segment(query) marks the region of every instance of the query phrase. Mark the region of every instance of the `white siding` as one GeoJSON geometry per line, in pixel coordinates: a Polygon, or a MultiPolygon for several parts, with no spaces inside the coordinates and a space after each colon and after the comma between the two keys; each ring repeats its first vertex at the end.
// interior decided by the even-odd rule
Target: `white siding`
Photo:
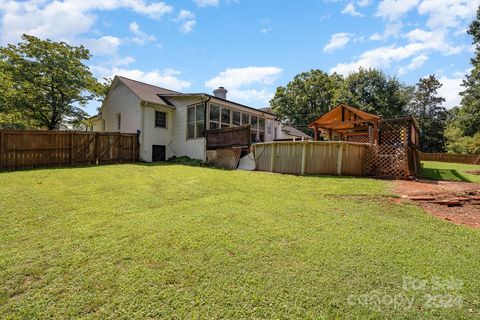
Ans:
{"type": "Polygon", "coordinates": [[[101,118],[92,121],[92,131],[97,132],[103,132],[104,130],[104,120],[101,118]]]}
{"type": "MultiPolygon", "coordinates": [[[[169,97],[175,108],[150,104],[142,105],[140,99],[127,87],[119,81],[118,86],[109,93],[108,98],[102,108],[102,119],[94,123],[94,131],[104,131],[113,132],[120,131],[126,133],[135,133],[140,129],[140,157],[142,161],[152,162],[152,145],[164,145],[166,149],[166,159],[176,156],[187,156],[193,159],[206,160],[206,138],[187,139],[187,107],[201,103],[207,98],[198,96],[192,97],[169,97]],[[155,128],[155,110],[167,112],[167,128],[155,128]],[[118,131],[118,114],[121,114],[121,127],[118,131]]],[[[274,139],[275,126],[279,127],[279,122],[274,120],[274,116],[266,115],[265,140],[270,141],[274,139]],[[272,129],[270,134],[266,128],[270,125],[272,129]]],[[[264,113],[221,101],[217,103],[233,109],[265,117],[264,113]]]]}
{"type": "Polygon", "coordinates": [[[268,119],[268,117],[266,121],[265,136],[265,142],[272,141],[273,141],[274,137],[275,121],[272,119],[268,119]],[[269,129],[270,127],[270,131],[269,133],[269,129]]]}
{"type": "Polygon", "coordinates": [[[110,92],[107,100],[102,107],[102,119],[104,120],[103,131],[108,132],[112,132],[135,133],[141,128],[140,123],[141,110],[140,101],[125,85],[119,83],[120,85],[110,92]],[[119,131],[118,129],[117,117],[119,113],[121,116],[121,127],[119,131]]]}
{"type": "Polygon", "coordinates": [[[175,155],[173,146],[173,129],[175,125],[174,120],[175,111],[171,108],[158,106],[152,106],[143,106],[142,129],[141,131],[143,136],[140,137],[141,145],[141,157],[143,161],[152,162],[152,145],[164,145],[166,148],[166,160],[175,155]],[[155,127],[155,111],[165,112],[167,115],[167,128],[159,128],[155,127]]]}
{"type": "Polygon", "coordinates": [[[187,156],[193,159],[196,159],[204,161],[206,160],[206,142],[205,138],[187,139],[187,107],[201,102],[201,97],[180,97],[176,98],[171,98],[172,103],[176,106],[174,113],[173,139],[172,148],[176,157],[187,156]]]}

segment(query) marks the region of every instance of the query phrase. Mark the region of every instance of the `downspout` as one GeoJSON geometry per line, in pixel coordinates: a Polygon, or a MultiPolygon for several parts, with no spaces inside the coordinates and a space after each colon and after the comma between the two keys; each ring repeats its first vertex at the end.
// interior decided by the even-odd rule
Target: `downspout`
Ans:
{"type": "MultiPolygon", "coordinates": [[[[205,135],[204,142],[204,147],[205,151],[204,158],[204,162],[206,162],[207,161],[206,156],[206,148],[207,150],[206,142],[207,144],[206,140],[207,122],[207,105],[210,100],[211,100],[211,96],[207,96],[207,100],[204,101],[204,137],[205,135]]],[[[201,100],[202,98],[204,96],[201,96],[201,100]]]]}
{"type": "Polygon", "coordinates": [[[144,143],[145,139],[145,113],[145,108],[146,104],[143,100],[141,103],[142,108],[141,109],[141,153],[140,160],[143,160],[143,157],[145,150],[144,151],[145,145],[144,143]]]}

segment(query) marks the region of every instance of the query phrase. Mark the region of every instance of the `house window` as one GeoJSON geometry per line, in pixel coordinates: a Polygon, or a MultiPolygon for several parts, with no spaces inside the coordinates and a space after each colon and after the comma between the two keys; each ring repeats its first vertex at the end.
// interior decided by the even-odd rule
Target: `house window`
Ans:
{"type": "Polygon", "coordinates": [[[252,142],[258,142],[258,117],[256,116],[251,115],[250,117],[251,131],[251,138],[252,142]]]}
{"type": "Polygon", "coordinates": [[[265,140],[265,118],[260,118],[259,121],[259,140],[260,142],[264,142],[265,140]]]}
{"type": "Polygon", "coordinates": [[[213,105],[210,105],[210,116],[209,129],[219,129],[220,127],[220,106],[211,104],[213,105]]]}
{"type": "Polygon", "coordinates": [[[189,107],[187,111],[187,138],[190,139],[204,137],[205,133],[205,129],[204,125],[205,121],[205,110],[204,105],[196,105],[198,106],[189,107]]]}
{"type": "Polygon", "coordinates": [[[121,113],[119,113],[115,116],[117,116],[117,130],[119,130],[120,132],[121,128],[121,113]]]}
{"type": "Polygon", "coordinates": [[[272,124],[269,122],[267,126],[267,134],[271,135],[272,133],[272,124]]]}
{"type": "Polygon", "coordinates": [[[238,111],[232,111],[232,124],[235,126],[239,126],[241,123],[241,113],[238,111]]]}
{"type": "Polygon", "coordinates": [[[231,123],[231,110],[227,108],[222,108],[221,113],[221,127],[224,128],[229,127],[231,123]]]}
{"type": "Polygon", "coordinates": [[[242,114],[242,125],[246,125],[250,124],[250,118],[249,114],[243,113],[242,114]]]}
{"type": "Polygon", "coordinates": [[[166,112],[155,111],[155,127],[160,128],[166,128],[167,126],[167,119],[166,112]]]}

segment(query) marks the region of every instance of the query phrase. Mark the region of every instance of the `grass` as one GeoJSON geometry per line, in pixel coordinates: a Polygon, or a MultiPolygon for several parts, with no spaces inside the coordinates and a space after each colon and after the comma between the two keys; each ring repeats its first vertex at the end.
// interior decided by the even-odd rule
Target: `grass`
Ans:
{"type": "Polygon", "coordinates": [[[437,220],[412,205],[401,203],[390,197],[390,182],[368,179],[325,177],[302,177],[254,172],[230,171],[178,165],[137,165],[35,170],[0,174],[0,313],[3,318],[235,318],[287,318],[318,319],[347,318],[464,319],[480,317],[480,231],[437,220]],[[464,283],[460,288],[441,289],[430,286],[435,279],[460,279],[464,283]],[[429,298],[447,299],[461,296],[462,305],[454,307],[433,307],[429,298]],[[403,276],[427,281],[427,286],[413,290],[402,290],[403,276]],[[412,299],[412,306],[397,297],[412,299]],[[396,296],[396,306],[389,298],[396,296]],[[366,297],[383,299],[357,300],[366,297]]]}
{"type": "Polygon", "coordinates": [[[421,172],[421,176],[426,179],[455,181],[472,182],[480,183],[480,175],[473,174],[465,172],[471,170],[480,170],[480,165],[474,165],[455,163],[438,162],[430,161],[423,161],[422,163],[423,167],[421,172]]]}

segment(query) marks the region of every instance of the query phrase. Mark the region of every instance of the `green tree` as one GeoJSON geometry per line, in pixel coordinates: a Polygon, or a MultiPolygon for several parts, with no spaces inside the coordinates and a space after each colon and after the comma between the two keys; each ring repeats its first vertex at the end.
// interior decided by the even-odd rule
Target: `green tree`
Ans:
{"type": "Polygon", "coordinates": [[[321,70],[312,70],[310,71],[301,73],[295,76],[293,80],[284,87],[282,86],[277,88],[275,95],[270,102],[270,106],[275,113],[280,116],[283,121],[294,126],[308,133],[307,125],[319,116],[334,107],[334,97],[343,80],[338,74],[329,75],[321,70]]]}
{"type": "Polygon", "coordinates": [[[413,88],[405,85],[397,79],[386,76],[382,71],[374,69],[368,69],[360,68],[359,71],[350,74],[345,80],[340,88],[337,92],[334,101],[335,105],[342,104],[350,105],[358,108],[364,111],[382,116],[386,118],[391,118],[405,114],[407,106],[410,100],[413,88]]]}
{"type": "Polygon", "coordinates": [[[472,136],[480,131],[480,7],[479,7],[476,18],[470,25],[467,33],[473,37],[473,43],[475,46],[475,54],[471,61],[473,69],[463,82],[465,89],[461,94],[462,98],[461,104],[454,121],[455,125],[460,129],[465,136],[472,136]]]}
{"type": "Polygon", "coordinates": [[[11,113],[14,110],[39,126],[50,130],[59,128],[61,124],[76,122],[86,117],[87,113],[82,109],[88,102],[101,94],[101,87],[83,62],[91,58],[88,50],[82,46],[78,47],[71,46],[64,42],[54,42],[50,40],[42,40],[30,35],[22,35],[22,42],[15,45],[10,44],[0,48],[0,75],[5,75],[11,82],[11,86],[0,85],[0,94],[3,98],[3,105],[8,107],[11,113]]]}
{"type": "Polygon", "coordinates": [[[410,113],[415,116],[422,132],[421,139],[421,151],[426,152],[445,152],[446,139],[444,133],[446,126],[448,111],[441,105],[445,100],[443,97],[438,97],[438,90],[443,86],[433,74],[427,77],[419,80],[412,95],[412,100],[409,109],[410,113]]]}

